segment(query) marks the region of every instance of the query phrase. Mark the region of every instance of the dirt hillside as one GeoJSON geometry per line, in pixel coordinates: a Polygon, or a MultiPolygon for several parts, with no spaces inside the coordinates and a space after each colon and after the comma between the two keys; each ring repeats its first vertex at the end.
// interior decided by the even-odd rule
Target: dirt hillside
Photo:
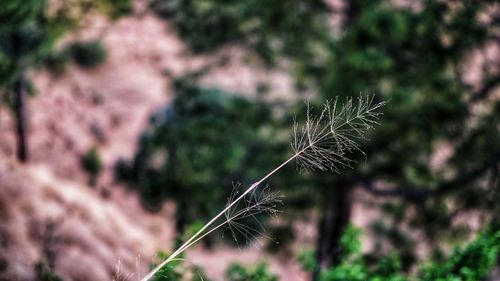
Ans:
{"type": "MultiPolygon", "coordinates": [[[[229,47],[219,53],[204,57],[195,57],[188,54],[185,47],[168,24],[147,12],[113,22],[97,16],[77,34],[70,35],[62,41],[93,39],[100,38],[108,51],[107,62],[94,70],[84,70],[72,65],[60,78],[42,70],[30,73],[38,93],[29,99],[29,131],[30,163],[25,165],[17,163],[14,156],[15,142],[12,118],[7,108],[0,108],[0,215],[2,222],[0,226],[0,280],[34,280],[34,264],[42,260],[52,265],[57,273],[68,280],[111,280],[116,271],[132,280],[136,280],[138,275],[144,274],[156,250],[167,249],[173,237],[172,216],[172,204],[166,204],[161,212],[152,214],[143,210],[135,195],[127,190],[113,178],[113,165],[119,158],[129,158],[135,151],[137,140],[148,121],[150,115],[170,102],[172,97],[166,72],[178,76],[217,60],[223,55],[229,57],[228,63],[203,80],[207,86],[217,86],[251,95],[258,84],[273,81],[271,86],[278,99],[291,91],[291,80],[287,75],[244,64],[245,52],[235,47],[229,47]],[[104,164],[104,170],[94,189],[87,185],[88,179],[80,164],[81,156],[93,147],[97,148],[104,164]]],[[[210,277],[221,277],[227,264],[239,258],[256,262],[263,258],[261,250],[252,249],[243,253],[233,249],[222,249],[216,253],[221,262],[206,271],[210,277]]],[[[286,281],[300,276],[300,268],[286,259],[272,262],[273,270],[284,275],[286,281]]],[[[215,254],[198,248],[190,252],[192,262],[209,265],[215,254]]]]}

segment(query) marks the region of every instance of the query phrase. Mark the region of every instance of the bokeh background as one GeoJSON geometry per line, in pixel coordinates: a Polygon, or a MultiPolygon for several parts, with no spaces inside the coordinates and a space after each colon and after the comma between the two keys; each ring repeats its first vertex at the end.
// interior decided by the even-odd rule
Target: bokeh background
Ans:
{"type": "MultiPolygon", "coordinates": [[[[307,101],[320,110],[322,102],[370,96],[375,102],[388,101],[378,124],[361,143],[362,151],[349,155],[355,162],[337,173],[302,171],[291,163],[265,183],[284,196],[278,217],[259,217],[263,234],[239,233],[236,242],[227,230],[214,233],[190,249],[177,261],[168,266],[156,280],[324,280],[500,280],[499,259],[500,239],[500,5],[497,1],[445,0],[112,0],[1,0],[0,13],[0,280],[137,280],[224,207],[235,181],[247,186],[290,157],[293,121],[304,122],[307,101]]],[[[261,230],[255,221],[247,221],[248,226],[261,230]]]]}

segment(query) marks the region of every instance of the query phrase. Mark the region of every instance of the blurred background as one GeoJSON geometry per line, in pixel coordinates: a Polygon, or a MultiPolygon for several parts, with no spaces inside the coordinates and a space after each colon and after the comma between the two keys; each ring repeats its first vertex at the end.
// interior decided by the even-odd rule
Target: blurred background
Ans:
{"type": "Polygon", "coordinates": [[[361,144],[362,151],[350,154],[355,164],[336,173],[301,171],[291,163],[265,182],[284,196],[279,215],[245,223],[262,233],[217,231],[187,251],[180,260],[169,265],[155,280],[227,280],[231,281],[312,280],[500,280],[500,9],[498,1],[442,0],[73,0],[1,0],[0,13],[0,280],[137,280],[223,208],[237,180],[247,187],[290,157],[294,118],[301,123],[306,117],[306,100],[319,109],[325,100],[373,96],[375,101],[388,101],[378,125],[361,144]]]}

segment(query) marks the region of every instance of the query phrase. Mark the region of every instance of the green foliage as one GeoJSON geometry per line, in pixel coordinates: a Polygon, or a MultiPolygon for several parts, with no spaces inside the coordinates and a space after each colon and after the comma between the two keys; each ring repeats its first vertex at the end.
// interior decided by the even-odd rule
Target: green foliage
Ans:
{"type": "MultiPolygon", "coordinates": [[[[184,260],[182,256],[181,257],[170,262],[165,266],[160,269],[154,276],[151,280],[156,281],[182,281],[186,280],[197,281],[211,281],[205,275],[203,271],[200,267],[194,265],[188,266],[184,260]]],[[[160,251],[157,255],[157,260],[161,261],[166,259],[168,256],[168,254],[160,251]]],[[[151,264],[151,268],[155,268],[155,264],[151,264]]]]}
{"type": "MultiPolygon", "coordinates": [[[[154,277],[153,281],[171,281],[169,280],[175,281],[182,280],[182,277],[184,272],[181,271],[180,266],[182,264],[182,260],[180,257],[179,259],[171,261],[170,263],[163,267],[161,269],[154,277]]],[[[168,254],[163,252],[159,252],[157,255],[157,260],[161,261],[167,258],[168,254]]],[[[154,268],[157,265],[153,264],[150,268],[154,268]]]]}
{"type": "Polygon", "coordinates": [[[0,32],[13,28],[15,26],[20,26],[24,25],[41,16],[41,12],[45,9],[46,1],[36,0],[28,0],[24,1],[14,0],[5,0],[0,7],[0,18],[2,19],[2,23],[0,26],[0,32]]]}
{"type": "MultiPolygon", "coordinates": [[[[152,280],[157,281],[179,281],[183,280],[202,281],[211,281],[205,275],[201,268],[193,265],[186,265],[186,261],[181,257],[170,262],[156,273],[152,280]]],[[[228,281],[278,281],[278,279],[275,275],[271,273],[265,263],[260,263],[255,266],[251,266],[247,267],[237,263],[232,263],[227,269],[225,274],[228,281]]],[[[161,261],[167,258],[168,254],[161,252],[157,254],[157,260],[161,261]]],[[[155,264],[150,267],[154,268],[155,264]]]]}
{"type": "Polygon", "coordinates": [[[64,10],[59,10],[49,13],[47,4],[45,0],[7,0],[2,2],[0,9],[0,17],[2,20],[0,24],[0,73],[9,75],[1,75],[0,80],[0,86],[9,84],[11,79],[24,69],[38,65],[42,63],[53,55],[52,48],[59,37],[75,26],[69,20],[64,10]]]}
{"type": "Polygon", "coordinates": [[[362,259],[360,251],[361,251],[361,246],[359,238],[361,231],[353,226],[349,226],[340,239],[340,245],[342,249],[342,255],[340,264],[323,272],[322,271],[319,280],[322,281],[336,281],[345,280],[356,281],[369,280],[369,275],[368,270],[362,259]]]}
{"type": "MultiPolygon", "coordinates": [[[[380,127],[370,142],[365,145],[364,151],[371,157],[354,170],[357,177],[368,179],[382,179],[400,187],[434,188],[446,181],[442,173],[446,168],[459,173],[466,173],[475,167],[480,167],[498,157],[498,153],[494,147],[492,152],[475,146],[474,150],[490,153],[476,158],[473,153],[459,156],[460,160],[446,162],[441,171],[435,171],[429,164],[429,159],[433,153],[435,143],[439,141],[449,142],[466,141],[470,138],[484,138],[485,134],[473,136],[464,132],[466,121],[473,115],[467,111],[469,90],[452,71],[457,61],[462,61],[464,55],[473,48],[482,46],[486,39],[488,27],[480,24],[473,15],[484,9],[485,5],[470,5],[463,3],[455,8],[452,3],[445,2],[425,1],[420,13],[388,5],[386,1],[353,1],[356,11],[350,25],[346,27],[345,35],[334,42],[329,48],[330,60],[321,67],[305,62],[305,66],[318,82],[320,92],[326,97],[333,95],[349,95],[367,90],[378,93],[380,98],[392,100],[386,110],[380,127]],[[456,20],[470,27],[465,30],[456,28],[456,20]],[[453,42],[447,45],[441,38],[446,35],[453,42]],[[470,161],[472,156],[476,161],[470,161]]],[[[435,203],[416,205],[422,211],[418,213],[421,218],[425,212],[438,209],[435,203]]],[[[448,227],[448,223],[428,221],[427,226],[435,228],[431,232],[438,231],[439,226],[448,227]]],[[[456,181],[453,189],[473,187],[465,181],[456,181]]],[[[497,135],[489,141],[498,141],[497,135]]],[[[474,145],[468,145],[472,150],[474,145]]]]}
{"type": "Polygon", "coordinates": [[[181,236],[182,241],[186,241],[201,229],[203,228],[204,224],[204,222],[199,220],[195,220],[195,221],[189,224],[183,232],[181,236]]]}
{"type": "Polygon", "coordinates": [[[340,245],[342,249],[342,259],[347,260],[353,256],[354,256],[360,253],[361,249],[361,242],[359,238],[361,234],[361,230],[351,225],[347,227],[345,231],[340,240],[340,245]]]}
{"type": "MultiPolygon", "coordinates": [[[[470,111],[472,88],[457,74],[460,65],[468,54],[477,48],[482,48],[493,38],[498,27],[497,23],[486,24],[476,19],[495,1],[465,1],[422,1],[420,9],[393,5],[389,0],[349,0],[344,24],[337,27],[342,30],[333,37],[326,20],[329,10],[319,1],[270,1],[263,3],[258,0],[230,1],[219,0],[185,1],[153,0],[151,6],[154,11],[171,22],[194,52],[210,52],[225,44],[242,44],[255,51],[269,63],[280,57],[287,57],[293,64],[293,71],[298,86],[313,85],[322,99],[339,97],[343,99],[354,94],[369,91],[377,94],[377,99],[390,100],[380,127],[363,147],[367,157],[360,153],[356,156],[358,165],[353,171],[329,177],[316,184],[320,190],[347,183],[353,187],[360,181],[371,184],[382,180],[396,186],[404,201],[424,204],[403,204],[403,209],[415,209],[413,218],[402,209],[394,220],[409,219],[413,228],[423,228],[430,240],[451,239],[454,231],[449,231],[457,209],[491,212],[497,208],[494,203],[499,197],[482,195],[486,193],[500,194],[495,187],[494,180],[485,188],[477,188],[479,179],[498,165],[500,136],[496,127],[499,101],[492,101],[485,114],[478,115],[470,111]],[[429,160],[435,152],[437,143],[457,144],[457,150],[438,170],[430,166],[429,160]],[[434,196],[413,195],[413,189],[425,192],[440,189],[434,196]],[[444,197],[457,203],[455,208],[443,207],[444,197]],[[450,174],[463,175],[452,180],[448,179],[450,174]],[[467,122],[472,118],[478,118],[478,123],[467,122]]],[[[500,79],[497,74],[484,73],[484,81],[500,79]]],[[[392,237],[402,242],[401,236],[394,231],[387,231],[392,237]]]]}
{"type": "Polygon", "coordinates": [[[269,271],[267,267],[263,262],[254,267],[245,267],[239,264],[234,263],[227,269],[226,274],[228,281],[276,281],[279,279],[269,271]]]}
{"type": "Polygon", "coordinates": [[[94,40],[93,41],[83,42],[76,42],[70,45],[68,49],[69,54],[73,61],[80,66],[86,68],[95,68],[105,62],[107,55],[106,49],[105,48],[100,41],[94,40]]]}
{"type": "MultiPolygon", "coordinates": [[[[390,0],[353,0],[347,2],[339,32],[330,32],[325,16],[329,12],[322,3],[297,1],[268,1],[264,4],[257,0],[229,1],[218,0],[188,1],[153,0],[151,7],[156,13],[170,21],[194,52],[210,52],[226,44],[240,44],[256,52],[271,66],[279,57],[287,57],[291,62],[297,85],[303,87],[311,87],[319,93],[320,99],[337,98],[343,99],[356,93],[373,92],[379,100],[390,100],[380,127],[362,148],[366,155],[361,153],[355,155],[358,165],[352,170],[339,175],[317,177],[316,192],[304,192],[301,199],[314,201],[328,189],[341,185],[347,189],[362,186],[375,195],[386,195],[402,199],[397,204],[381,206],[387,214],[385,222],[374,223],[376,245],[386,245],[387,240],[394,249],[406,249],[398,263],[392,256],[384,258],[377,275],[386,276],[400,266],[406,270],[413,259],[413,251],[416,243],[410,234],[416,229],[423,230],[427,240],[438,246],[441,241],[459,241],[470,235],[471,229],[455,223],[456,216],[464,211],[488,216],[494,224],[500,222],[498,202],[500,195],[498,175],[500,132],[496,124],[500,123],[500,101],[494,100],[485,104],[484,111],[479,114],[473,109],[473,99],[482,96],[475,89],[490,81],[500,81],[498,73],[483,72],[483,81],[477,85],[469,85],[460,74],[462,64],[472,52],[479,50],[498,37],[498,20],[487,24],[478,20],[494,1],[421,1],[418,9],[402,5],[394,5],[390,0]],[[431,160],[442,142],[452,148],[452,155],[439,167],[431,166],[431,160]],[[398,228],[402,222],[408,223],[409,231],[398,228]],[[377,189],[379,181],[395,188],[387,190],[387,185],[377,189]]],[[[370,272],[364,265],[331,271],[331,276],[350,276],[360,279],[370,272]]],[[[351,244],[341,241],[347,251],[355,253],[360,244],[351,238],[351,244]]],[[[326,203],[334,201],[324,197],[326,203]]]]}
{"type": "MultiPolygon", "coordinates": [[[[500,260],[500,231],[495,232],[490,230],[482,233],[463,247],[456,247],[450,255],[440,262],[432,260],[421,263],[420,269],[414,273],[409,273],[403,270],[400,256],[394,252],[388,255],[378,257],[375,262],[367,262],[366,256],[361,253],[360,242],[361,231],[353,226],[348,226],[341,239],[341,246],[344,250],[340,263],[335,266],[322,270],[318,281],[404,281],[408,280],[437,281],[450,281],[461,280],[465,281],[484,280],[488,277],[494,267],[500,260]]],[[[226,277],[228,281],[278,281],[277,276],[271,273],[264,262],[254,266],[247,267],[237,263],[232,263],[226,271],[226,277]]],[[[171,281],[184,280],[183,277],[190,276],[195,280],[207,280],[202,271],[197,267],[184,265],[184,259],[180,258],[171,262],[156,275],[154,280],[159,281],[167,280],[171,281]]],[[[307,271],[313,271],[315,267],[314,251],[303,251],[298,258],[307,271]]],[[[164,253],[158,253],[158,260],[164,260],[168,255],[164,253]]]]}
{"type": "Polygon", "coordinates": [[[58,76],[62,75],[65,71],[66,71],[69,59],[68,53],[65,49],[61,51],[53,51],[49,54],[47,56],[45,59],[45,65],[46,67],[53,75],[58,76]]]}
{"type": "Polygon", "coordinates": [[[42,261],[40,261],[35,264],[35,271],[37,280],[42,281],[63,281],[63,279],[53,272],[53,271],[46,262],[42,261]]]}
{"type": "MultiPolygon", "coordinates": [[[[116,18],[131,13],[133,9],[132,2],[128,0],[104,0],[94,1],[76,0],[67,5],[52,5],[58,8],[49,10],[47,0],[4,0],[0,6],[0,87],[11,87],[13,81],[19,73],[27,68],[44,64],[57,75],[64,71],[67,55],[66,51],[54,52],[53,47],[58,39],[65,33],[78,27],[81,19],[93,9],[104,12],[113,18],[116,18]]],[[[107,56],[105,50],[99,42],[85,42],[75,44],[70,52],[71,57],[79,64],[85,67],[94,67],[103,62],[107,56]]]]}
{"type": "Polygon", "coordinates": [[[258,0],[242,0],[238,1],[218,0],[152,0],[151,5],[152,9],[159,15],[169,20],[176,28],[180,37],[186,41],[194,52],[210,52],[225,44],[236,42],[245,46],[256,52],[269,64],[275,62],[276,56],[283,54],[305,55],[310,49],[303,46],[314,45],[323,35],[326,30],[321,15],[326,15],[327,8],[323,1],[317,0],[304,1],[298,0],[289,0],[285,1],[277,0],[268,1],[258,0]]]}
{"type": "Polygon", "coordinates": [[[16,71],[16,67],[14,63],[12,63],[4,53],[0,52],[0,77],[2,77],[0,80],[0,87],[4,87],[13,81],[15,72],[16,71]]]}
{"type": "Polygon", "coordinates": [[[30,0],[26,1],[18,0],[5,0],[0,7],[0,17],[2,20],[0,24],[0,86],[9,86],[21,68],[21,67],[34,61],[43,54],[45,45],[49,43],[49,31],[47,25],[42,24],[45,20],[44,12],[45,8],[45,1],[41,0],[30,0]]]}
{"type": "MultiPolygon", "coordinates": [[[[177,202],[177,216],[179,232],[187,224],[196,220],[205,220],[216,214],[225,204],[232,189],[231,181],[241,181],[244,185],[254,182],[289,154],[288,145],[275,140],[277,131],[273,129],[276,123],[273,122],[270,107],[262,102],[255,102],[215,89],[200,88],[193,85],[187,80],[179,80],[176,84],[176,97],[172,105],[152,118],[150,127],[140,140],[140,148],[132,163],[123,163],[117,167],[120,177],[132,183],[137,187],[146,206],[153,210],[159,207],[165,199],[170,198],[177,202]]],[[[278,176],[271,180],[281,186],[293,181],[293,177],[278,176]]]]}
{"type": "Polygon", "coordinates": [[[462,248],[456,247],[454,251],[442,262],[431,261],[424,263],[420,270],[414,275],[409,275],[402,271],[401,260],[399,256],[394,253],[387,256],[380,256],[375,266],[370,266],[360,251],[359,230],[351,226],[349,226],[341,239],[341,245],[344,250],[343,256],[339,264],[323,271],[320,276],[320,281],[335,281],[339,280],[349,281],[364,280],[379,281],[386,280],[399,281],[410,280],[441,281],[464,280],[484,280],[491,272],[493,268],[499,260],[500,240],[500,232],[487,231],[479,235],[471,242],[462,248]]]}
{"type": "Polygon", "coordinates": [[[133,11],[133,4],[131,0],[106,0],[102,2],[106,2],[107,11],[111,18],[116,19],[120,17],[130,15],[133,11]]]}
{"type": "Polygon", "coordinates": [[[318,265],[316,261],[315,255],[315,251],[311,250],[304,249],[299,252],[298,257],[298,261],[301,265],[304,270],[308,271],[313,272],[318,265]]]}
{"type": "Polygon", "coordinates": [[[100,157],[96,148],[95,147],[91,149],[81,158],[81,164],[84,170],[88,173],[89,173],[89,184],[93,187],[96,183],[97,176],[98,176],[102,170],[102,162],[100,157]]]}
{"type": "Polygon", "coordinates": [[[495,233],[489,232],[481,234],[473,241],[464,248],[455,248],[450,257],[443,263],[430,263],[421,270],[421,280],[429,281],[433,280],[440,281],[447,281],[462,280],[466,281],[479,280],[484,280],[490,273],[492,269],[500,260],[500,231],[495,233]]]}
{"type": "MultiPolygon", "coordinates": [[[[485,280],[491,272],[493,268],[500,260],[500,232],[487,231],[479,235],[472,241],[461,248],[457,246],[452,253],[441,262],[430,260],[424,263],[416,273],[409,274],[402,269],[400,257],[394,252],[388,255],[379,257],[375,263],[368,263],[365,256],[360,251],[360,230],[350,225],[342,237],[343,257],[338,265],[323,270],[320,275],[319,281],[404,281],[408,280],[439,281],[450,281],[461,280],[466,281],[485,280]]],[[[232,263],[226,271],[226,277],[228,281],[277,281],[278,277],[271,273],[264,262],[254,266],[247,267],[237,263],[232,263]]],[[[153,280],[160,281],[167,280],[171,281],[184,280],[183,277],[190,276],[195,280],[207,280],[200,268],[184,265],[185,261],[181,258],[171,262],[158,273],[153,280]]],[[[307,271],[313,271],[315,264],[313,251],[304,251],[299,258],[307,271]]],[[[168,255],[159,252],[157,260],[164,260],[168,255]]]]}

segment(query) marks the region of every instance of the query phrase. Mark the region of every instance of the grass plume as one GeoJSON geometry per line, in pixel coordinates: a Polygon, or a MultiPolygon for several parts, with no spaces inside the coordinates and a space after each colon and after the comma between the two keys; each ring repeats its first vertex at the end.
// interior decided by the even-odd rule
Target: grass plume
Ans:
{"type": "Polygon", "coordinates": [[[240,194],[240,184],[233,184],[233,190],[224,209],[215,216],[168,257],[145,276],[142,281],[150,280],[160,269],[177,257],[188,248],[216,230],[224,226],[230,227],[233,237],[236,238],[236,230],[248,238],[249,236],[262,235],[261,231],[243,224],[237,220],[254,216],[262,213],[277,215],[277,204],[281,202],[279,193],[273,193],[266,187],[262,193],[255,193],[261,184],[282,168],[291,162],[296,161],[301,168],[315,170],[328,170],[338,172],[345,167],[351,167],[354,161],[348,157],[349,153],[356,151],[361,151],[359,141],[366,138],[366,132],[375,125],[380,114],[379,109],[384,106],[386,102],[374,103],[374,97],[361,97],[356,101],[350,99],[339,107],[337,100],[327,101],[318,116],[312,115],[312,107],[308,105],[307,110],[307,118],[304,124],[294,123],[294,140],[291,145],[294,153],[286,160],[256,182],[250,185],[245,191],[240,194]]]}

